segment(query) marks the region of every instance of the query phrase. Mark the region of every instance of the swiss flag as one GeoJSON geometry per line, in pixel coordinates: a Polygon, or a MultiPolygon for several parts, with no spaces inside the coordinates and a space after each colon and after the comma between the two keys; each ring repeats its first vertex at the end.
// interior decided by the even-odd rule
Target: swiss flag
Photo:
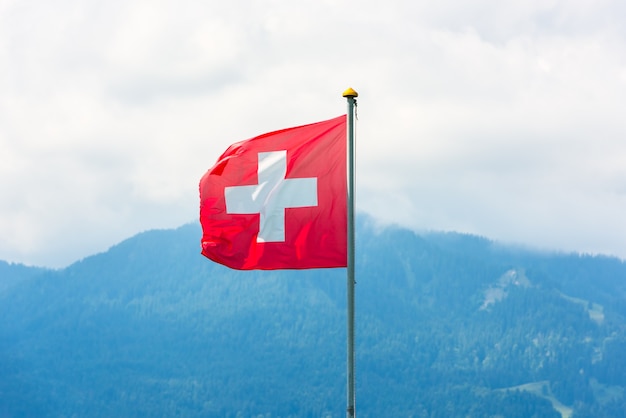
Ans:
{"type": "Polygon", "coordinates": [[[212,260],[235,269],[297,269],[343,267],[347,266],[347,216],[346,115],[329,120],[268,133],[231,145],[200,180],[200,220],[203,229],[202,254],[212,260]]]}

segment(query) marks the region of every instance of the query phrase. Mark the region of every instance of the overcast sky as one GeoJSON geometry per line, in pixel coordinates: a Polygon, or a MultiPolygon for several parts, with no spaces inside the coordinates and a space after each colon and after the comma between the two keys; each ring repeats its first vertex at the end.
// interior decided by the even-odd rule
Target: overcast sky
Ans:
{"type": "Polygon", "coordinates": [[[329,119],[347,111],[341,93],[350,86],[359,92],[357,136],[358,170],[357,209],[386,222],[394,222],[419,230],[454,230],[538,248],[626,256],[626,3],[621,0],[432,0],[345,1],[341,0],[144,0],[0,0],[0,260],[60,268],[147,229],[176,227],[198,219],[198,180],[229,144],[273,130],[329,119]]]}

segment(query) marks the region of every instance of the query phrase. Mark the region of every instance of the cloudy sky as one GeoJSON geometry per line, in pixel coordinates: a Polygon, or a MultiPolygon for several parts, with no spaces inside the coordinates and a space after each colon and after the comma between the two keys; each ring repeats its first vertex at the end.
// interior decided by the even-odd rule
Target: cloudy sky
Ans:
{"type": "Polygon", "coordinates": [[[60,268],[147,229],[176,227],[198,219],[198,180],[230,143],[273,130],[332,118],[347,111],[341,93],[350,86],[358,91],[358,209],[386,222],[395,222],[419,230],[452,230],[482,235],[495,240],[545,249],[611,254],[626,258],[626,29],[626,4],[621,0],[385,0],[258,0],[0,0],[0,260],[60,268]]]}

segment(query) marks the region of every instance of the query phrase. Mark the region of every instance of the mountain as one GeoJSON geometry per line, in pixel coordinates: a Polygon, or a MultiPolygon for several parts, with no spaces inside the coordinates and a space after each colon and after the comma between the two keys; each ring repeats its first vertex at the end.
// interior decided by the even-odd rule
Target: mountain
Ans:
{"type": "Polygon", "coordinates": [[[26,266],[22,264],[8,263],[4,261],[0,260],[0,294],[21,281],[37,276],[43,273],[47,269],[26,266]]]}
{"type": "MultiPolygon", "coordinates": [[[[199,255],[200,226],[191,223],[174,230],[155,230],[139,234],[102,253],[87,258],[61,270],[47,270],[0,262],[0,417],[345,417],[345,269],[233,272],[199,255]]],[[[505,246],[481,237],[454,233],[417,233],[397,227],[380,227],[366,217],[357,218],[357,342],[357,415],[363,417],[623,417],[626,406],[626,264],[617,258],[542,252],[505,246]]]]}

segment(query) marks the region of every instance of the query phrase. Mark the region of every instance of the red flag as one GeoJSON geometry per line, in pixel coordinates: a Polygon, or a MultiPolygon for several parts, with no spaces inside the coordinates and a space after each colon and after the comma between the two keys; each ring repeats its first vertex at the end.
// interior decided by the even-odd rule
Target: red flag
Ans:
{"type": "Polygon", "coordinates": [[[330,120],[268,133],[230,146],[200,181],[200,220],[203,229],[202,254],[212,260],[235,269],[296,269],[342,267],[347,266],[347,222],[346,115],[330,120]]]}

